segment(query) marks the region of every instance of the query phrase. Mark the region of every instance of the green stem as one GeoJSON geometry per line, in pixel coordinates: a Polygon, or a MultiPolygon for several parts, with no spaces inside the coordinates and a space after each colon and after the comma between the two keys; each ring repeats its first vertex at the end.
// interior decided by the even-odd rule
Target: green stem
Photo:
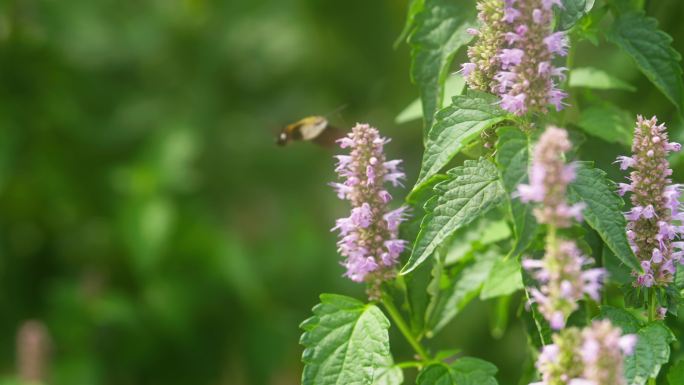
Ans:
{"type": "Polygon", "coordinates": [[[656,302],[655,291],[652,287],[649,291],[648,315],[648,317],[649,322],[655,321],[656,317],[656,302]]]}
{"type": "MultiPolygon", "coordinates": [[[[654,288],[649,289],[648,313],[648,319],[650,323],[656,319],[656,293],[654,288]]],[[[648,385],[656,385],[656,378],[649,378],[648,383],[648,385]]]]}
{"type": "Polygon", "coordinates": [[[557,231],[556,227],[552,224],[549,224],[548,226],[546,243],[547,251],[551,252],[551,253],[555,254],[558,248],[557,239],[557,231]]]}
{"type": "Polygon", "coordinates": [[[414,367],[418,368],[424,366],[424,363],[420,361],[408,361],[404,362],[396,363],[397,364],[393,365],[399,368],[409,368],[414,367]]]}
{"type": "Polygon", "coordinates": [[[397,326],[407,341],[412,347],[421,359],[423,361],[429,361],[430,359],[428,354],[424,348],[415,338],[410,331],[410,330],[392,301],[385,296],[382,296],[382,303],[388,312],[393,321],[397,326]]]}

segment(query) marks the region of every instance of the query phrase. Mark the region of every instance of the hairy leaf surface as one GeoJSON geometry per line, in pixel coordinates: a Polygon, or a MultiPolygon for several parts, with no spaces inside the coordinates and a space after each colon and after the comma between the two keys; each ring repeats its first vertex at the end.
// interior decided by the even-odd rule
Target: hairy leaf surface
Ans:
{"type": "Polygon", "coordinates": [[[661,323],[655,322],[647,325],[639,330],[637,334],[637,343],[633,354],[626,357],[624,361],[625,374],[628,384],[633,385],[641,385],[646,383],[649,378],[655,378],[660,371],[661,367],[669,361],[670,353],[670,348],[669,344],[675,340],[671,331],[661,323]]]}
{"type": "Polygon", "coordinates": [[[321,294],[321,303],[315,306],[313,310],[314,315],[302,323],[301,327],[304,331],[299,342],[305,347],[302,358],[305,365],[302,380],[303,385],[334,385],[345,384],[364,385],[371,384],[383,371],[379,368],[386,368],[392,361],[389,349],[388,329],[390,325],[383,313],[373,304],[365,304],[353,298],[331,294],[321,294]]]}
{"type": "Polygon", "coordinates": [[[468,92],[467,94],[452,98],[452,104],[440,111],[436,116],[436,121],[428,135],[420,172],[416,186],[419,186],[432,175],[437,173],[470,141],[476,138],[481,131],[507,118],[508,114],[498,106],[496,96],[478,92],[468,92]]]}
{"type": "Polygon", "coordinates": [[[504,190],[500,182],[498,173],[495,166],[486,159],[466,160],[464,164],[451,170],[447,173],[450,179],[437,185],[435,190],[438,194],[425,204],[428,211],[421,224],[421,228],[414,245],[410,259],[403,269],[403,273],[410,272],[423,262],[454,232],[501,203],[504,197],[504,190]]]}
{"type": "Polygon", "coordinates": [[[593,167],[593,162],[576,162],[576,171],[577,177],[569,186],[568,190],[569,200],[573,203],[582,202],[586,204],[583,214],[586,221],[593,229],[597,231],[601,238],[619,259],[632,269],[640,270],[639,263],[628,242],[625,230],[626,222],[622,209],[624,203],[621,198],[617,195],[615,183],[608,179],[605,172],[593,167]]]}

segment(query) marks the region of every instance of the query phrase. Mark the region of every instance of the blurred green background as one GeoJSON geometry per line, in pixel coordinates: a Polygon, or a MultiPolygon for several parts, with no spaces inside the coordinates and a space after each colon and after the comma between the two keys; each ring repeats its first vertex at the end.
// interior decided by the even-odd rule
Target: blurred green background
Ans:
{"type": "MultiPolygon", "coordinates": [[[[399,0],[227,0],[0,0],[0,376],[16,376],[15,337],[22,322],[37,318],[47,326],[52,346],[46,383],[75,385],[178,384],[298,384],[301,373],[298,323],[308,317],[320,291],[363,296],[363,288],[344,280],[330,226],[347,208],[325,184],[334,179],[332,151],[303,142],[279,149],[273,141],[280,126],[310,114],[327,114],[346,104],[347,108],[329,119],[345,128],[358,121],[369,121],[395,140],[388,147],[389,156],[405,158],[410,184],[415,178],[421,151],[420,122],[396,125],[393,118],[418,95],[409,80],[409,49],[404,45],[395,51],[391,45],[403,27],[406,3],[399,0]]],[[[501,384],[516,384],[527,341],[515,316],[501,340],[492,339],[486,319],[493,310],[492,304],[474,302],[449,328],[433,339],[436,347],[456,346],[499,365],[501,384]]],[[[636,93],[607,92],[582,96],[608,98],[632,112],[669,118],[677,138],[684,135],[674,110],[625,57],[611,47],[598,49],[582,42],[578,65],[597,65],[639,87],[636,93]]],[[[678,1],[651,1],[648,10],[675,39],[675,48],[684,52],[684,6],[678,1]]],[[[605,167],[621,149],[598,143],[599,152],[585,151],[584,158],[599,157],[605,167]]],[[[393,333],[393,351],[398,358],[410,358],[410,349],[393,333]]]]}

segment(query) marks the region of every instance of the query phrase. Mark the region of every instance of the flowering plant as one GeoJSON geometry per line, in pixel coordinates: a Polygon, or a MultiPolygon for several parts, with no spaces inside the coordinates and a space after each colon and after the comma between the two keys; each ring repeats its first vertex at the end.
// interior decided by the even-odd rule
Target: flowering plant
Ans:
{"type": "MultiPolygon", "coordinates": [[[[682,147],[671,139],[665,124],[625,112],[596,97],[598,90],[619,90],[632,87],[603,69],[574,67],[576,51],[585,43],[610,43],[623,50],[676,108],[684,110],[684,91],[678,54],[671,46],[671,40],[643,10],[641,1],[529,0],[479,0],[471,7],[445,0],[413,0],[406,28],[412,55],[412,78],[419,87],[424,127],[424,155],[417,175],[407,177],[400,168],[401,160],[387,160],[386,154],[396,150],[377,128],[359,123],[336,142],[345,153],[336,156],[339,181],[331,184],[340,199],[350,201],[351,212],[336,221],[333,230],[339,233],[340,274],[366,287],[364,300],[326,293],[303,325],[303,384],[401,384],[410,369],[419,385],[503,384],[600,385],[684,384],[684,364],[676,363],[670,346],[679,332],[671,327],[677,318],[684,286],[684,215],[680,202],[681,190],[669,161],[682,147]],[[530,354],[521,379],[497,378],[496,366],[469,353],[441,349],[440,335],[473,299],[492,304],[499,314],[508,314],[512,303],[519,303],[518,316],[528,331],[528,347],[521,346],[519,354],[530,354]],[[397,361],[390,351],[388,328],[395,326],[413,350],[413,355],[397,361]],[[583,144],[588,137],[618,157],[616,163],[583,144]],[[459,70],[447,77],[454,57],[463,48],[459,70]],[[448,87],[452,100],[443,100],[446,81],[461,87],[448,87]],[[406,192],[402,182],[416,178],[416,183],[406,192]],[[403,203],[392,204],[393,196],[407,195],[403,203]],[[617,110],[622,118],[618,126],[610,112],[617,110]],[[631,170],[626,182],[618,180],[626,169],[631,170]],[[631,154],[617,156],[631,147],[631,154]]],[[[508,323],[506,317],[491,333],[502,336],[508,323]]]]}

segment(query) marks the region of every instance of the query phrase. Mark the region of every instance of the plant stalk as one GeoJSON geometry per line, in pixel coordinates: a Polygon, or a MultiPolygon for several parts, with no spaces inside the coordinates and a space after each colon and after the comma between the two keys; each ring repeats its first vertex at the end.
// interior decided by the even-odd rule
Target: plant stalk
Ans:
{"type": "Polygon", "coordinates": [[[407,341],[412,347],[421,359],[422,361],[426,362],[430,360],[430,358],[424,347],[420,344],[412,334],[409,328],[392,301],[387,298],[384,294],[382,298],[382,303],[388,312],[392,320],[397,326],[407,341]]]}
{"type": "MultiPolygon", "coordinates": [[[[656,295],[654,287],[649,289],[648,314],[648,320],[649,322],[653,322],[656,318],[656,295]]],[[[649,378],[648,383],[648,385],[656,385],[656,378],[649,378]]]]}

